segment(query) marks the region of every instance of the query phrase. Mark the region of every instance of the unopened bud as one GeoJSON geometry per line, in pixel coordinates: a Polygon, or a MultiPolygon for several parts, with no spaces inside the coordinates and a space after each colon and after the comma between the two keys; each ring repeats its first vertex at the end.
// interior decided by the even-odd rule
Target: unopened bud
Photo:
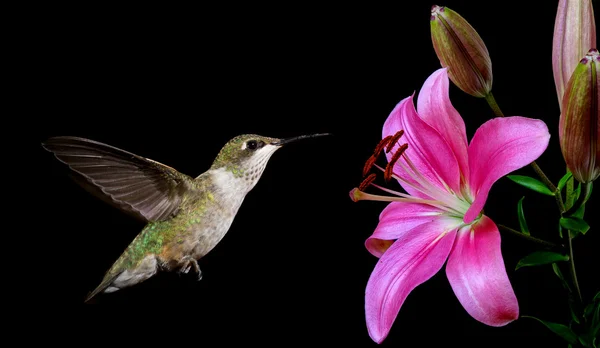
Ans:
{"type": "Polygon", "coordinates": [[[595,180],[600,174],[600,148],[598,138],[600,133],[599,100],[599,86],[598,73],[600,60],[597,49],[591,49],[585,57],[579,62],[566,86],[562,102],[563,107],[559,125],[559,134],[561,149],[566,163],[574,178],[582,183],[587,183],[595,180]]]}
{"type": "Polygon", "coordinates": [[[594,14],[591,0],[560,0],[558,6],[555,22],[554,30],[552,59],[553,71],[559,104],[562,111],[562,100],[564,93],[565,87],[579,61],[586,53],[591,48],[597,47],[596,42],[596,32],[594,14]]]}
{"type": "Polygon", "coordinates": [[[462,17],[451,9],[434,5],[431,10],[431,19],[430,23],[433,46],[442,66],[448,68],[449,77],[453,83],[466,93],[478,97],[486,97],[491,90],[493,77],[492,73],[491,62],[488,51],[483,41],[473,27],[462,17]]]}

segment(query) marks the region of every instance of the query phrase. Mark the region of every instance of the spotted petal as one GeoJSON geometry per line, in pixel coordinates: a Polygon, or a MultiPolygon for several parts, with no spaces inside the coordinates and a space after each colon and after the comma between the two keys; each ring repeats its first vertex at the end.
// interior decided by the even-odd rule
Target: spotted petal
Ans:
{"type": "Polygon", "coordinates": [[[448,259],[446,274],[456,296],[467,312],[475,319],[487,325],[494,326],[503,326],[518,318],[519,311],[517,299],[510,284],[505,268],[500,248],[500,235],[494,222],[486,216],[482,216],[481,220],[471,226],[467,226],[459,230],[456,241],[448,259]]]}
{"type": "Polygon", "coordinates": [[[535,160],[544,152],[548,145],[550,137],[546,124],[539,120],[516,116],[492,119],[483,124],[476,132],[469,147],[470,189],[475,198],[473,203],[465,215],[464,222],[469,223],[479,215],[485,203],[492,185],[497,180],[513,171],[529,164],[535,160]]]}
{"type": "Polygon", "coordinates": [[[404,301],[408,295],[415,287],[429,279],[441,269],[453,245],[457,227],[455,219],[436,219],[435,221],[418,226],[401,235],[379,260],[373,271],[367,284],[365,308],[367,325],[370,337],[377,343],[381,343],[386,337],[404,301]]]}

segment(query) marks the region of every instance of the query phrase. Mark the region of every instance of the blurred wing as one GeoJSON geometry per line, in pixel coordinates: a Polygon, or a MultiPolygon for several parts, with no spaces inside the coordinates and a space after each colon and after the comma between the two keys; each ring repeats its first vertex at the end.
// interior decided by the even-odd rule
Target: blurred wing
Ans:
{"type": "Polygon", "coordinates": [[[42,144],[45,149],[53,153],[57,159],[66,164],[77,174],[73,178],[92,193],[107,202],[146,221],[156,221],[165,220],[176,213],[182,200],[183,194],[192,187],[192,178],[160,163],[93,140],[74,137],[52,137],[42,144]]]}

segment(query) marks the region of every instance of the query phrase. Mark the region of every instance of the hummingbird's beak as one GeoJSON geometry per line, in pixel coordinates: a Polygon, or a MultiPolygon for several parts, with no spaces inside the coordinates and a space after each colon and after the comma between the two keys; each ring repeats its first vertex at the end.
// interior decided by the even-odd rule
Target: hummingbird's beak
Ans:
{"type": "Polygon", "coordinates": [[[306,135],[302,135],[300,136],[283,139],[279,139],[271,143],[271,145],[278,146],[280,146],[303,139],[318,137],[324,136],[331,135],[330,133],[317,133],[319,134],[306,135]]]}

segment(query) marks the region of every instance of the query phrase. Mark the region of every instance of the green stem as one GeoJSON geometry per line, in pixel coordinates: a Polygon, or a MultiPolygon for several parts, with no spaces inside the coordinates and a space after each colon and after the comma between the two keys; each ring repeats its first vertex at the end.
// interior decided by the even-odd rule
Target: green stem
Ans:
{"type": "Polygon", "coordinates": [[[504,115],[501,110],[494,98],[492,93],[490,90],[489,94],[484,97],[487,102],[493,111],[496,117],[504,117],[504,115]]]}
{"type": "MultiPolygon", "coordinates": [[[[564,238],[565,238],[568,246],[569,258],[570,271],[572,279],[573,284],[576,291],[579,302],[581,305],[583,302],[581,292],[578,282],[575,266],[574,259],[574,255],[572,243],[572,238],[571,234],[569,230],[567,230],[564,238]]],[[[561,216],[569,216],[575,212],[583,205],[587,202],[591,193],[592,187],[592,183],[583,183],[581,191],[579,197],[569,210],[561,214],[561,216]]]]}
{"type": "Polygon", "coordinates": [[[572,239],[571,234],[569,230],[566,230],[566,237],[568,246],[569,256],[570,271],[574,287],[576,290],[579,302],[581,305],[583,302],[580,288],[579,286],[575,268],[575,265],[573,255],[572,239]]]}
{"type": "Polygon", "coordinates": [[[562,247],[562,245],[558,245],[544,240],[527,235],[509,227],[498,223],[498,227],[510,233],[519,237],[538,244],[542,245],[546,247],[553,248],[562,247]]]}
{"type": "MultiPolygon", "coordinates": [[[[574,260],[574,255],[572,243],[572,237],[570,231],[566,230],[565,238],[568,246],[569,258],[570,273],[572,278],[572,282],[576,291],[579,302],[579,304],[583,304],[582,296],[577,277],[574,260]]],[[[569,210],[561,214],[561,216],[570,216],[586,203],[591,193],[592,187],[592,183],[583,183],[582,185],[580,194],[577,200],[571,207],[569,210]]]]}
{"type": "MultiPolygon", "coordinates": [[[[531,165],[534,170],[549,189],[553,192],[557,192],[557,188],[548,178],[542,170],[537,164],[535,161],[531,163],[531,165]]],[[[562,197],[561,199],[561,204],[562,202],[562,197]]]]}
{"type": "Polygon", "coordinates": [[[537,164],[535,161],[530,164],[533,169],[541,179],[548,188],[553,192],[554,192],[554,196],[558,206],[559,210],[561,213],[565,211],[565,207],[563,202],[561,193],[558,189],[548,178],[542,170],[537,164]]]}
{"type": "MultiPolygon", "coordinates": [[[[530,164],[539,177],[550,190],[555,193],[555,198],[557,202],[560,212],[564,212],[565,210],[561,195],[557,188],[548,178],[542,170],[535,161],[530,164]]],[[[493,111],[496,117],[504,117],[504,115],[494,98],[492,93],[490,90],[489,94],[484,97],[487,102],[493,111]]]]}

